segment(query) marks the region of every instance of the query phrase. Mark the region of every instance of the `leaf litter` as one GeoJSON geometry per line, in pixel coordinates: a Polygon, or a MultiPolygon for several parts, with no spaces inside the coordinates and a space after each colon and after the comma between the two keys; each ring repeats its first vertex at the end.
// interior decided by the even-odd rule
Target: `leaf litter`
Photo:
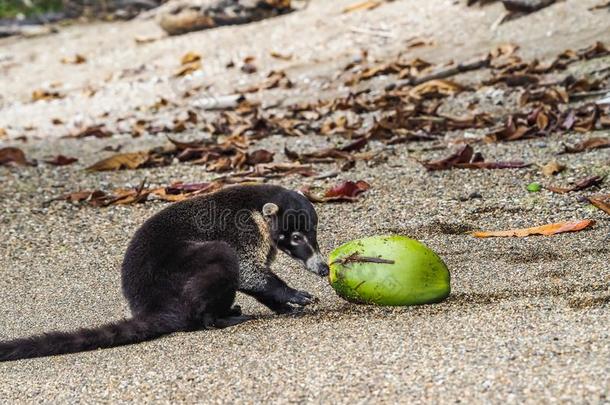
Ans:
{"type": "MultiPolygon", "coordinates": [[[[246,94],[279,88],[291,88],[293,84],[284,71],[271,71],[262,83],[237,91],[237,103],[228,105],[211,119],[202,119],[193,111],[181,112],[170,125],[157,123],[148,118],[137,118],[133,124],[132,135],[171,133],[196,130],[209,134],[209,138],[187,142],[168,137],[170,144],[145,151],[118,154],[99,161],[88,168],[92,171],[133,169],[165,166],[178,162],[202,165],[209,171],[223,174],[220,181],[258,181],[292,175],[319,177],[315,165],[343,162],[340,169],[349,170],[357,160],[369,161],[375,151],[361,151],[373,142],[389,145],[418,141],[434,141],[436,145],[449,145],[443,138],[450,131],[482,130],[486,132],[485,142],[515,141],[571,131],[584,132],[610,127],[609,106],[590,103],[571,105],[570,98],[608,87],[607,78],[577,78],[569,76],[559,81],[550,81],[545,75],[560,72],[573,62],[609,55],[604,44],[596,43],[589,47],[576,51],[567,50],[549,61],[525,61],[515,54],[519,47],[513,44],[502,44],[483,57],[471,61],[439,65],[420,59],[408,59],[406,53],[389,62],[369,64],[367,58],[347,66],[342,74],[347,85],[354,87],[348,95],[316,102],[290,105],[284,108],[268,109],[245,98],[246,94]],[[441,112],[444,101],[461,93],[474,92],[486,84],[520,92],[519,105],[507,114],[498,116],[476,111],[457,116],[441,112]],[[289,162],[277,161],[273,152],[256,146],[257,141],[271,135],[302,136],[312,132],[345,138],[343,145],[307,152],[297,152],[286,147],[284,153],[289,162]],[[478,68],[490,71],[491,79],[473,86],[460,83],[452,77],[478,68]],[[367,89],[368,81],[379,76],[395,76],[395,81],[382,92],[367,89]]],[[[454,154],[436,161],[419,161],[430,170],[448,170],[452,168],[487,169],[522,168],[531,164],[520,161],[488,162],[469,145],[464,145],[454,154]]],[[[76,138],[112,136],[116,131],[103,125],[94,125],[71,135],[76,138]]],[[[201,68],[201,56],[192,51],[183,56],[180,67],[186,75],[201,68]]],[[[608,142],[589,138],[581,145],[566,148],[567,153],[606,147],[608,142]]],[[[155,106],[155,110],[179,106],[166,102],[155,106]]],[[[351,195],[338,193],[337,199],[351,200],[351,195]]],[[[274,58],[288,60],[288,56],[271,54],[274,58]]],[[[322,195],[316,198],[326,199],[335,197],[322,195]]],[[[243,64],[254,63],[247,59],[243,64]]]]}
{"type": "Polygon", "coordinates": [[[524,237],[534,235],[553,235],[566,232],[574,232],[582,230],[594,225],[595,221],[591,220],[580,220],[578,221],[569,221],[550,224],[539,226],[501,231],[479,231],[471,232],[470,234],[478,238],[497,237],[524,237]]]}

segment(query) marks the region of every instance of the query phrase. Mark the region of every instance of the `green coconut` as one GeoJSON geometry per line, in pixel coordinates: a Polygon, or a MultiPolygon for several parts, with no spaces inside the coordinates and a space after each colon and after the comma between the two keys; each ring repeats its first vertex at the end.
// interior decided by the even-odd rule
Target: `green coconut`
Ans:
{"type": "Polygon", "coordinates": [[[450,274],[446,265],[438,255],[419,241],[398,235],[387,235],[385,236],[376,236],[355,240],[344,244],[330,253],[329,258],[330,273],[329,278],[331,285],[340,296],[349,301],[357,303],[398,306],[426,304],[440,302],[450,294],[450,274]]]}

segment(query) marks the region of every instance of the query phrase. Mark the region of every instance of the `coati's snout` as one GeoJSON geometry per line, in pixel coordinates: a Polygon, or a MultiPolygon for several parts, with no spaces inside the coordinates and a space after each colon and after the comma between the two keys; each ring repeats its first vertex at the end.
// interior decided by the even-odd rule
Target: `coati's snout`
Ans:
{"type": "Polygon", "coordinates": [[[263,207],[263,214],[268,218],[272,219],[274,239],[278,249],[303,263],[306,269],[322,277],[328,276],[329,268],[320,252],[317,240],[317,227],[318,219],[313,205],[302,195],[295,192],[292,199],[283,202],[281,210],[277,204],[269,203],[263,207]]]}
{"type": "Polygon", "coordinates": [[[299,231],[295,231],[288,234],[280,234],[277,242],[278,248],[296,259],[300,260],[308,271],[315,273],[322,277],[328,276],[329,272],[329,268],[319,250],[316,238],[315,232],[308,237],[307,234],[299,231]]]}

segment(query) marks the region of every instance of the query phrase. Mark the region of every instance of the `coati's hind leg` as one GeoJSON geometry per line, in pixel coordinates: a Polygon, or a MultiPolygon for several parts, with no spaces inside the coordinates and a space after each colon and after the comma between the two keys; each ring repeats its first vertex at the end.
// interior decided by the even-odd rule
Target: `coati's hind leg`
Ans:
{"type": "Polygon", "coordinates": [[[192,242],[187,245],[178,253],[181,258],[179,265],[181,273],[186,275],[186,280],[183,287],[181,299],[181,305],[186,316],[189,329],[200,329],[221,328],[238,324],[253,318],[241,315],[241,308],[232,306],[234,301],[239,282],[239,263],[234,250],[227,244],[223,242],[192,242]]]}

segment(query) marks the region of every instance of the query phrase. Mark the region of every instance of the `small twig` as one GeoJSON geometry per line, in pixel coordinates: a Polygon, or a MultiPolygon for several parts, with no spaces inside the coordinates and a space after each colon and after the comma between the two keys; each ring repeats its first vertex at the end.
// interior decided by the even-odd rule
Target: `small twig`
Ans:
{"type": "Polygon", "coordinates": [[[439,70],[428,75],[417,77],[412,77],[395,82],[386,87],[386,90],[390,90],[407,86],[415,86],[429,81],[447,78],[458,74],[479,69],[481,68],[488,67],[490,62],[490,57],[488,54],[486,57],[471,62],[463,63],[444,69],[439,70]]]}
{"type": "Polygon", "coordinates": [[[360,256],[358,252],[354,253],[341,259],[339,259],[331,263],[331,264],[344,264],[342,265],[353,263],[370,263],[389,264],[393,264],[396,262],[393,260],[389,260],[378,257],[372,257],[360,256]]]}
{"type": "Polygon", "coordinates": [[[340,173],[340,171],[332,171],[324,173],[314,177],[315,180],[321,180],[335,177],[339,175],[340,173]]]}
{"type": "Polygon", "coordinates": [[[571,95],[570,96],[571,101],[574,100],[579,100],[597,96],[603,96],[607,94],[610,94],[610,88],[605,88],[607,89],[602,89],[593,91],[589,91],[585,92],[575,93],[571,95]]]}
{"type": "Polygon", "coordinates": [[[386,38],[395,38],[395,34],[387,32],[369,29],[356,27],[352,27],[351,26],[350,31],[357,33],[368,35],[373,35],[380,36],[386,38]]]}

